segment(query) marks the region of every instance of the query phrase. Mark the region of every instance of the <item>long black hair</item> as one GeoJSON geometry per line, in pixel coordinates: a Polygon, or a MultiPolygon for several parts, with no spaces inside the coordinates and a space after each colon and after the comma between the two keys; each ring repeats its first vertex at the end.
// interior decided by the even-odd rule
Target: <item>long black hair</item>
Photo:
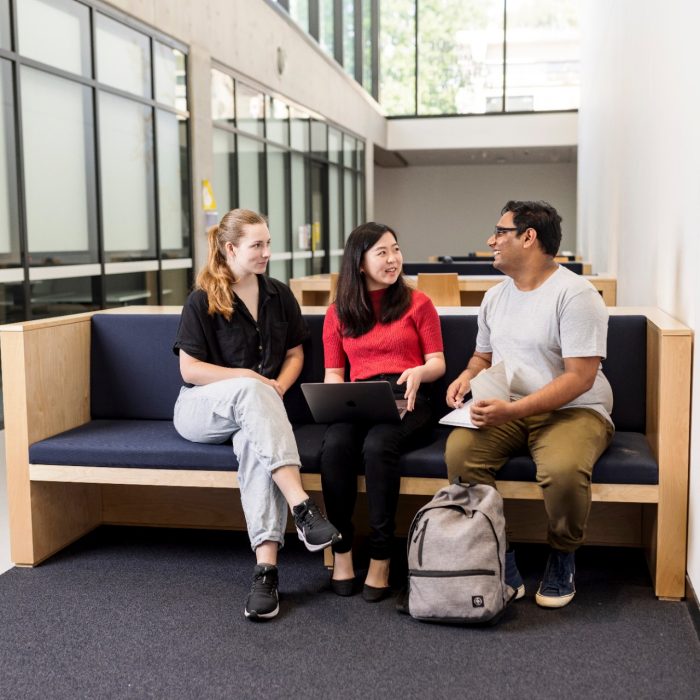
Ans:
{"type": "Polygon", "coordinates": [[[372,329],[377,322],[388,323],[399,319],[407,310],[411,303],[412,290],[407,286],[402,273],[394,283],[388,287],[382,301],[378,320],[376,317],[361,268],[366,252],[375,245],[384,234],[390,232],[397,241],[396,232],[384,224],[369,222],[357,226],[351,233],[346,243],[338,279],[336,298],[336,310],[345,336],[356,338],[365,334],[372,329]]]}

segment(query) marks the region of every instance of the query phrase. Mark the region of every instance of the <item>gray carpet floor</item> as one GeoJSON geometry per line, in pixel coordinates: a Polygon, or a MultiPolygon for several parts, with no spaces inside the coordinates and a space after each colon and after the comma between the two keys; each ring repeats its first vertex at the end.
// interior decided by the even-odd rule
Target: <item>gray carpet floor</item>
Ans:
{"type": "MultiPolygon", "coordinates": [[[[280,556],[281,613],[275,620],[258,624],[244,620],[242,609],[254,563],[244,535],[236,533],[103,527],[35,569],[13,569],[0,576],[0,698],[402,698],[696,698],[700,696],[700,644],[685,603],[658,602],[654,597],[642,555],[639,551],[585,547],[578,554],[577,597],[568,607],[557,611],[539,609],[532,599],[547,556],[546,548],[532,545],[516,547],[518,562],[527,586],[527,597],[512,606],[496,627],[464,628],[423,624],[395,611],[395,598],[371,605],[356,597],[340,599],[331,592],[320,554],[308,554],[292,536],[280,556]]],[[[397,554],[397,580],[402,564],[397,554]]]]}

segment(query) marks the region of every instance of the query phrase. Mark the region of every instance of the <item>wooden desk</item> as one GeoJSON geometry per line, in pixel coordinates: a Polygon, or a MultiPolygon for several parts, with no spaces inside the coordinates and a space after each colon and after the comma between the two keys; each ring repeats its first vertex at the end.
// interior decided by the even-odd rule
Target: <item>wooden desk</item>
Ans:
{"type": "MultiPolygon", "coordinates": [[[[330,283],[330,277],[327,273],[290,279],[289,285],[294,295],[301,306],[328,306],[330,283]]],[[[462,306],[479,306],[486,290],[504,280],[504,276],[500,275],[468,276],[459,276],[460,294],[462,306]]],[[[616,278],[609,276],[590,276],[584,275],[600,293],[607,306],[616,306],[616,278]]],[[[407,276],[407,280],[415,282],[415,278],[407,276]]]]}

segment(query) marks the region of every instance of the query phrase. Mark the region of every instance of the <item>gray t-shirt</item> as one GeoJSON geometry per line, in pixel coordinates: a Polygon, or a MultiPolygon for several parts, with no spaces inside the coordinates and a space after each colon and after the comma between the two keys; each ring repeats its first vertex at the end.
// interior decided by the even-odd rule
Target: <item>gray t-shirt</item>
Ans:
{"type": "MultiPolygon", "coordinates": [[[[520,291],[510,277],[486,292],[479,311],[476,351],[492,354],[492,363],[504,362],[513,400],[532,394],[564,372],[564,358],[579,357],[606,356],[608,312],[600,295],[589,281],[560,266],[542,285],[532,291],[520,291]]],[[[561,408],[582,407],[596,410],[612,423],[610,416],[612,409],[612,390],[600,366],[592,388],[561,408]]]]}

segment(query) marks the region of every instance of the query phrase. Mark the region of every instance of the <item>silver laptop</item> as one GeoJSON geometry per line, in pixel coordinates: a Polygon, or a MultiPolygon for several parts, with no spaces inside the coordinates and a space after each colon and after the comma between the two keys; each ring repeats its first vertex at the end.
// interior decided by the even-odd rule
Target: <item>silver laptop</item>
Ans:
{"type": "Polygon", "coordinates": [[[353,422],[380,423],[399,423],[406,411],[406,399],[396,399],[388,381],[363,381],[361,382],[327,383],[302,383],[301,388],[314,419],[318,423],[353,422]]]}

